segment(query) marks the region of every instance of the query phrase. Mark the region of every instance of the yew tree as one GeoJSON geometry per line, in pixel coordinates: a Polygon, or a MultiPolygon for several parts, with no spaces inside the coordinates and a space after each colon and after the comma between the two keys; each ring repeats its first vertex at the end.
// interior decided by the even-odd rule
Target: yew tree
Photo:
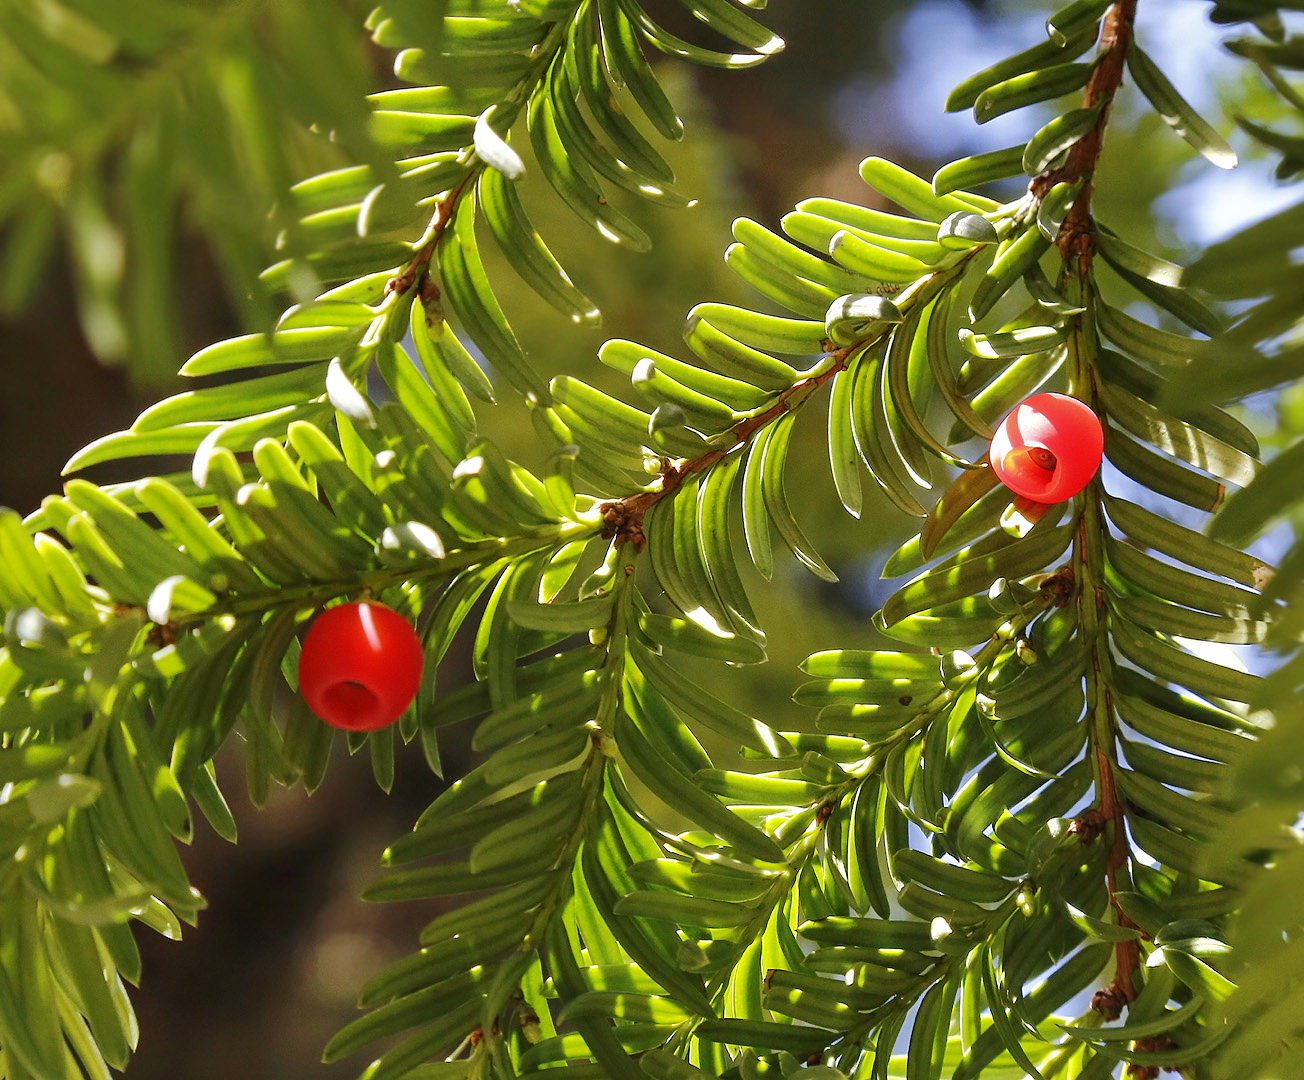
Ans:
{"type": "Polygon", "coordinates": [[[0,1078],[102,1080],[127,1067],[138,1036],[129,987],[145,979],[137,937],[204,918],[182,851],[201,822],[234,842],[233,790],[263,803],[272,784],[316,789],[339,742],[389,790],[399,754],[429,763],[428,807],[384,852],[365,898],[431,910],[409,954],[357,988],[362,1012],[323,1048],[373,1080],[1097,1080],[1158,1075],[1273,1080],[1304,1071],[1301,639],[1304,548],[1284,540],[1272,567],[1259,538],[1300,518],[1304,449],[1297,383],[1304,370],[1304,203],[1248,225],[1183,266],[1147,251],[1147,204],[1111,223],[1102,210],[1133,200],[1126,160],[1182,147],[1214,175],[1237,164],[1229,138],[1290,182],[1304,167],[1304,35],[1290,2],[1219,0],[1203,7],[1238,76],[1193,89],[1237,112],[1235,136],[1201,117],[1161,68],[1185,43],[1137,26],[1137,0],[1072,0],[1025,50],[966,76],[943,105],[980,123],[1012,113],[1023,140],[946,163],[930,177],[871,154],[857,201],[813,191],[777,222],[740,217],[714,243],[752,299],[669,309],[652,284],[640,304],[683,344],[648,348],[608,315],[603,347],[542,371],[543,340],[598,321],[586,259],[553,255],[588,244],[647,249],[638,202],[688,207],[666,147],[699,138],[666,89],[689,64],[731,70],[786,62],[763,0],[383,0],[367,15],[349,5],[121,0],[2,0],[0,42],[0,301],[30,300],[33,259],[67,236],[87,338],[147,379],[175,366],[178,199],[241,291],[246,333],[200,349],[180,369],[195,382],[74,455],[61,491],[0,521],[0,1078]],[[872,623],[794,663],[784,660],[805,611],[770,599],[795,570],[839,583],[813,522],[833,504],[852,519],[900,513],[914,522],[882,570],[894,582],[872,623]],[[311,626],[343,606],[404,622],[396,640],[366,624],[300,651],[311,626]],[[423,670],[410,705],[413,656],[356,667],[358,650],[418,635],[423,670]],[[440,743],[470,727],[474,766],[445,770],[440,743]],[[474,678],[450,682],[443,660],[457,641],[470,648],[474,678]],[[112,261],[103,226],[123,214],[131,258],[112,261]],[[513,314],[527,288],[556,309],[551,322],[513,314]],[[403,85],[375,90],[367,39],[403,85]],[[761,674],[784,692],[759,703],[740,690],[761,674]],[[127,479],[95,482],[76,475],[107,462],[127,479]]]}

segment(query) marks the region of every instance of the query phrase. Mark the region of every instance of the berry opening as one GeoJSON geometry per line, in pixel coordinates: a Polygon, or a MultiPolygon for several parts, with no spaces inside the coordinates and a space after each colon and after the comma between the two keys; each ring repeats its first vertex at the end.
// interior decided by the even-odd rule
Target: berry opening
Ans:
{"type": "Polygon", "coordinates": [[[322,694],[322,703],[334,716],[355,719],[362,719],[372,715],[380,704],[379,697],[363,684],[352,680],[345,680],[327,687],[322,694]]]}
{"type": "Polygon", "coordinates": [[[1053,472],[1058,464],[1058,459],[1050,450],[1043,447],[1033,446],[1028,449],[1028,454],[1034,464],[1040,468],[1053,472]]]}
{"type": "Polygon", "coordinates": [[[1031,446],[1012,449],[1004,456],[1003,463],[1004,467],[1009,473],[1017,475],[1028,497],[1034,498],[1049,491],[1054,481],[1058,460],[1052,452],[1043,447],[1031,446]]]}

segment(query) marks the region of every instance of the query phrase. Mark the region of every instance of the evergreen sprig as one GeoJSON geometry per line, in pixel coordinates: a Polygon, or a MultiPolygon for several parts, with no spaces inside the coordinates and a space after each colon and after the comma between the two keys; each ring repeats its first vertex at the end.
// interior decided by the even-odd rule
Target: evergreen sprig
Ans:
{"type": "MultiPolygon", "coordinates": [[[[725,260],[784,316],[705,302],[688,315],[688,361],[615,338],[598,359],[631,379],[627,402],[567,374],[545,383],[506,319],[478,247],[490,235],[525,282],[576,322],[597,317],[535,230],[513,183],[529,167],[602,237],[638,250],[647,237],[605,199],[603,182],[667,203],[684,201],[646,128],[676,139],[683,131],[645,50],[730,68],[761,61],[782,44],[730,0],[680,0],[736,53],[684,42],[636,0],[391,0],[368,23],[410,87],[373,94],[369,134],[389,157],[321,174],[292,188],[301,252],[265,272],[266,287],[303,297],[270,333],[230,339],[196,353],[182,372],[235,379],[167,399],[75,456],[68,469],[154,453],[191,455],[191,472],[101,487],[75,478],[30,517],[0,513],[4,647],[0,652],[0,1071],[12,1080],[105,1075],[126,1065],[136,1033],[124,985],[142,977],[131,919],[167,934],[203,909],[177,854],[197,809],[223,836],[236,837],[212,758],[234,731],[243,736],[249,794],[261,804],[271,783],[319,785],[334,736],[295,695],[299,630],[326,603],[371,595],[411,617],[426,642],[427,678],[396,730],[439,770],[439,728],[472,717],[483,762],[449,786],[389,849],[368,898],[401,902],[475,894],[427,924],[417,949],[363,986],[365,1013],[328,1044],[330,1060],[385,1040],[367,1079],[553,1076],[553,1080],[814,1077],[1154,1077],[1167,1066],[1202,1070],[1218,1049],[1294,1035],[1292,1015],[1246,1030],[1254,999],[1234,993],[1227,920],[1245,902],[1292,940],[1298,921],[1279,904],[1299,871],[1294,774],[1265,809],[1257,778],[1300,756],[1293,722],[1260,739],[1264,703],[1285,701],[1297,663],[1268,680],[1245,671],[1232,647],[1294,641],[1295,553],[1274,573],[1239,545],[1281,508],[1291,450],[1261,472],[1255,435],[1217,402],[1259,388],[1292,354],[1262,347],[1298,325],[1297,301],[1283,287],[1227,332],[1182,271],[1096,220],[1091,199],[1112,109],[1126,74],[1167,123],[1218,166],[1233,155],[1133,39],[1134,0],[1077,1],[1049,18],[1047,40],[964,81],[947,104],[983,119],[1054,100],[1063,106],[1022,145],[948,164],[929,183],[888,160],[867,158],[861,177],[900,212],[807,198],[774,231],[742,217],[725,260]],[[745,560],[766,579],[788,552],[820,578],[837,580],[803,528],[786,467],[796,425],[826,424],[830,473],[844,509],[861,513],[863,471],[920,527],[887,561],[904,582],[875,618],[900,651],[833,649],[808,657],[795,700],[818,711],[782,732],[693,680],[685,657],[744,667],[766,658],[745,560]],[[1010,407],[1044,387],[1064,388],[1102,418],[1109,469],[1070,502],[1049,507],[1015,498],[995,480],[985,443],[1010,407]],[[511,460],[478,426],[504,382],[524,397],[550,459],[539,474],[511,460]],[[458,633],[473,636],[475,682],[442,692],[432,673],[458,633]],[[1028,194],[1003,204],[964,188],[1022,175],[1028,194]],[[704,748],[721,738],[761,766],[731,770],[704,748]],[[1241,382],[1222,384],[1231,348],[1241,382]]],[[[394,775],[394,729],[348,736],[387,789],[394,775]]],[[[1293,38],[1238,48],[1278,80],[1293,38]]],[[[1290,257],[1248,233],[1222,250],[1253,249],[1266,272],[1290,257]]],[[[1295,999],[1287,959],[1256,990],[1295,999]]],[[[1270,935],[1249,923],[1244,955],[1262,963],[1270,935]]],[[[1243,16],[1274,37],[1273,8],[1243,16]]]]}
{"type": "MultiPolygon", "coordinates": [[[[1299,947],[1300,921],[1281,899],[1301,884],[1297,826],[1304,806],[1291,766],[1300,745],[1302,718],[1299,705],[1300,627],[1292,612],[1298,601],[1299,543],[1284,554],[1279,572],[1263,583],[1264,602],[1279,605],[1281,614],[1268,639],[1281,658],[1252,701],[1272,726],[1240,760],[1231,789],[1251,805],[1230,820],[1208,861],[1215,866],[1248,853],[1277,852],[1269,869],[1248,889],[1232,924],[1233,961],[1230,971],[1241,985],[1223,1006],[1231,1034],[1214,1061],[1214,1076],[1253,1078],[1287,1074],[1300,1060],[1296,1011],[1302,993],[1292,960],[1299,947]]],[[[1205,398],[1240,398],[1293,381],[1298,363],[1300,315],[1291,309],[1301,277],[1290,253],[1304,233],[1304,204],[1298,203],[1211,247],[1192,269],[1191,279],[1225,297],[1246,301],[1242,314],[1220,341],[1215,363],[1191,364],[1186,373],[1190,392],[1205,398]]],[[[1219,21],[1252,23],[1258,33],[1229,41],[1228,49],[1255,64],[1283,106],[1287,122],[1279,128],[1248,116],[1237,118],[1243,129],[1279,157],[1277,176],[1297,180],[1300,169],[1298,126],[1304,108],[1297,77],[1304,51],[1304,36],[1288,32],[1279,9],[1272,4],[1251,4],[1230,9],[1214,8],[1219,21]]],[[[1298,427],[1284,415],[1279,452],[1250,486],[1230,497],[1212,524],[1211,534],[1224,543],[1245,546],[1283,518],[1298,513],[1298,493],[1288,481],[1301,455],[1298,427]]]]}
{"type": "Polygon", "coordinates": [[[257,282],[273,241],[302,253],[288,191],[301,174],[348,159],[379,163],[385,160],[368,133],[366,94],[373,79],[351,5],[335,0],[308,8],[283,0],[222,0],[200,5],[179,5],[160,0],[64,0],[36,3],[7,0],[0,7],[0,102],[0,158],[6,163],[0,205],[4,252],[0,260],[0,310],[9,316],[29,305],[65,256],[74,282],[81,330],[98,358],[124,366],[141,384],[163,385],[173,378],[182,341],[187,341],[178,282],[195,286],[195,275],[179,255],[183,240],[198,234],[213,253],[228,300],[250,326],[269,325],[275,314],[274,300],[257,282]],[[233,205],[278,207],[270,217],[228,214],[233,205]],[[332,134],[331,142],[310,133],[313,127],[332,134]]]}

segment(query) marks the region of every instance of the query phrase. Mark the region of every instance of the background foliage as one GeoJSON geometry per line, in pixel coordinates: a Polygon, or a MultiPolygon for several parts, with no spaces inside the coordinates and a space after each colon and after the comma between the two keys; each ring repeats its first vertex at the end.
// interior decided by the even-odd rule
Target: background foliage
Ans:
{"type": "MultiPolygon", "coordinates": [[[[365,12],[290,4],[131,9],[71,3],[6,6],[3,301],[42,304],[42,269],[64,235],[83,328],[143,385],[158,384],[185,331],[184,285],[209,250],[253,333],[200,349],[183,372],[201,381],[95,442],[69,464],[104,482],[72,481],[33,515],[0,517],[0,1051],[7,1077],[102,1075],[125,1067],[138,1034],[125,986],[143,975],[135,922],[176,937],[206,903],[176,855],[195,811],[228,840],[236,789],[261,806],[278,783],[318,789],[335,754],[293,692],[297,635],[320,604],[368,590],[419,621],[431,672],[415,709],[391,732],[347,740],[389,791],[405,770],[422,801],[414,830],[391,844],[366,896],[410,903],[421,950],[370,974],[361,1002],[371,1009],[326,1044],[367,1076],[1289,1075],[1295,1040],[1295,916],[1284,899],[1300,873],[1293,549],[1275,571],[1244,548],[1294,499],[1298,208],[1213,247],[1190,271],[1148,251],[1163,235],[1135,211],[1135,177],[1161,176],[1118,156],[1170,126],[1215,166],[1236,159],[1151,58],[1180,56],[1181,45],[1133,32],[1133,7],[1080,1],[1052,15],[1040,43],[966,80],[948,109],[1007,118],[1008,150],[979,149],[928,182],[881,156],[860,167],[867,184],[738,220],[724,261],[750,288],[684,271],[710,262],[708,230],[663,230],[644,204],[719,191],[719,152],[680,121],[664,90],[693,99],[664,53],[740,79],[782,42],[761,23],[794,18],[725,0],[393,1],[365,18],[401,81],[362,100],[374,77],[358,26],[365,12]],[[981,459],[991,423],[1039,386],[1069,389],[1108,419],[1107,467],[1087,492],[1046,515],[1010,502],[981,459]],[[910,580],[890,594],[838,583],[878,540],[857,519],[915,532],[885,568],[910,580]],[[595,243],[643,250],[665,232],[630,296],[589,265],[595,243]],[[1262,472],[1246,394],[1280,418],[1262,472]],[[459,780],[433,800],[418,762],[459,780]],[[844,615],[878,607],[876,635],[844,615]]],[[[1212,6],[1248,76],[1223,96],[1281,177],[1298,172],[1298,40],[1272,5],[1212,6]]]]}

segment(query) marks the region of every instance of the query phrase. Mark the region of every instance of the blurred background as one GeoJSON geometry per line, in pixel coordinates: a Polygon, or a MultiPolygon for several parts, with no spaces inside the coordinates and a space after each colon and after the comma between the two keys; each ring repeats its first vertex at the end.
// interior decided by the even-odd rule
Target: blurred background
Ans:
{"type": "MultiPolygon", "coordinates": [[[[85,442],[128,425],[146,404],[184,388],[173,372],[189,354],[219,338],[268,327],[284,302],[261,294],[256,275],[294,228],[285,189],[295,180],[370,154],[358,106],[365,91],[395,86],[391,56],[367,43],[362,27],[368,5],[347,0],[171,0],[157,20],[133,18],[131,3],[106,4],[93,22],[58,0],[0,0],[0,501],[26,514],[60,486],[62,464],[85,442]]],[[[659,67],[690,133],[666,152],[697,207],[680,211],[624,206],[656,240],[649,255],[613,249],[527,176],[525,196],[541,233],[605,314],[601,329],[576,328],[538,300],[502,265],[489,265],[510,319],[540,371],[568,371],[618,394],[621,381],[594,359],[601,341],[618,335],[675,353],[687,309],[706,299],[765,306],[722,265],[732,219],[746,214],[771,227],[798,199],[815,195],[870,201],[855,167],[869,153],[893,158],[926,177],[952,158],[1023,142],[1038,125],[1026,111],[977,127],[968,114],[943,114],[945,95],[959,79],[1043,38],[1047,8],[1021,0],[776,0],[762,18],[789,42],[785,51],[758,68],[736,73],[659,67]]],[[[317,792],[277,791],[260,811],[244,802],[238,746],[217,762],[241,830],[238,850],[202,828],[185,861],[210,908],[179,944],[141,933],[146,979],[134,997],[143,1030],[128,1080],[290,1080],[355,1076],[365,1061],[317,1064],[325,1040],[353,1016],[356,990],[370,973],[414,949],[418,929],[435,914],[430,905],[368,906],[357,899],[384,850],[442,788],[414,748],[401,756],[393,796],[377,791],[365,761],[349,761],[344,749],[317,792]]],[[[828,586],[789,564],[758,597],[760,611],[784,622],[765,668],[724,674],[719,689],[782,730],[795,722],[796,663],[819,648],[876,644],[868,619],[891,588],[878,571],[910,525],[887,501],[871,498],[859,522],[846,516],[833,493],[818,423],[799,424],[792,460],[810,462],[798,516],[842,581],[828,586]]],[[[1244,164],[1231,177],[1212,169],[1123,96],[1097,181],[1099,216],[1140,245],[1179,260],[1284,200],[1254,145],[1233,135],[1244,164]]],[[[1142,0],[1138,34],[1183,93],[1227,134],[1232,110],[1261,116],[1273,107],[1256,80],[1218,45],[1228,31],[1209,25],[1197,0],[1142,0]]],[[[511,455],[531,464],[538,454],[518,413],[484,409],[486,427],[511,455]]],[[[185,467],[181,461],[106,466],[87,475],[103,482],[185,467]]],[[[468,732],[451,727],[443,747],[447,774],[455,778],[469,764],[468,732]]],[[[680,5],[668,0],[654,9],[676,33],[712,45],[680,5]]],[[[1269,433],[1276,417],[1263,411],[1257,426],[1269,433]]]]}

